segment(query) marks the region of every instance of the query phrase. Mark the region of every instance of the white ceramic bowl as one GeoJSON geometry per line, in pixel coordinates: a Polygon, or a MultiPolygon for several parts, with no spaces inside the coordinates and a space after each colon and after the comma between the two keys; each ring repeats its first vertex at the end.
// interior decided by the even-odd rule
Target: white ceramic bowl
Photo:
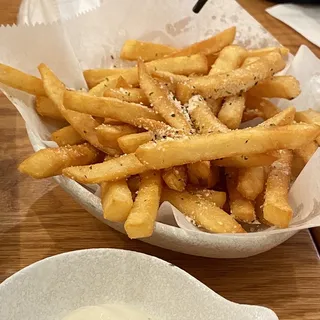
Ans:
{"type": "Polygon", "coordinates": [[[223,298],[179,268],[157,258],[143,254],[130,251],[110,249],[92,249],[88,250],[76,251],[51,257],[40,261],[20,271],[5,281],[0,286],[0,319],[13,320],[60,320],[66,313],[83,306],[110,303],[125,303],[137,308],[158,320],[203,320],[213,319],[218,320],[277,320],[275,313],[269,309],[262,307],[236,304],[223,298]]]}
{"type": "MultiPolygon", "coordinates": [[[[193,255],[217,258],[240,258],[252,256],[269,250],[279,245],[294,235],[298,231],[290,231],[278,233],[269,233],[262,235],[261,233],[235,234],[217,234],[203,233],[186,230],[176,227],[158,222],[156,222],[155,230],[152,236],[141,240],[150,244],[175,251],[193,255]]],[[[113,223],[104,219],[100,199],[84,187],[78,183],[62,176],[58,176],[53,179],[67,192],[85,209],[102,222],[119,231],[125,233],[123,225],[118,223],[113,223]]],[[[39,150],[39,142],[33,134],[32,131],[27,129],[28,135],[31,143],[35,151],[39,150]]]]}

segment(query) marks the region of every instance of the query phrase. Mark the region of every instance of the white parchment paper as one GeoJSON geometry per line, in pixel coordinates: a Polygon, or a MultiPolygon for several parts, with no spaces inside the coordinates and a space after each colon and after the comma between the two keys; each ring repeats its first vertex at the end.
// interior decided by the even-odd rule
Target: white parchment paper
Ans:
{"type": "MultiPolygon", "coordinates": [[[[121,0],[113,1],[105,1],[101,7],[72,19],[47,25],[0,27],[0,62],[17,68],[34,75],[38,75],[36,67],[42,62],[46,63],[69,87],[78,89],[86,86],[82,73],[82,69],[105,67],[121,67],[129,64],[110,58],[118,56],[124,40],[131,38],[152,41],[181,47],[208,37],[215,33],[233,25],[237,26],[236,42],[250,48],[280,45],[279,43],[233,0],[213,0],[208,2],[200,14],[196,15],[191,11],[194,1],[188,0],[121,0]]],[[[290,189],[290,202],[294,209],[295,214],[290,227],[291,231],[320,225],[320,214],[318,208],[320,202],[319,191],[320,165],[318,164],[320,155],[318,150],[290,189]]],[[[297,77],[305,93],[288,104],[297,106],[299,111],[311,107],[318,109],[320,63],[307,47],[302,47],[286,72],[297,77]]],[[[0,84],[0,88],[8,97],[23,116],[35,150],[54,145],[49,139],[49,134],[56,128],[55,124],[43,122],[34,110],[33,97],[0,84]]],[[[203,233],[185,218],[183,214],[169,204],[164,202],[159,211],[158,221],[184,229],[190,232],[203,233]]],[[[59,176],[56,181],[67,191],[76,183],[59,176]]],[[[98,212],[102,216],[100,203],[81,197],[83,206],[87,202],[94,206],[91,211],[98,212]]],[[[270,233],[280,233],[289,231],[270,228],[255,235],[270,233]]],[[[285,107],[288,103],[282,100],[279,107],[285,107]]]]}

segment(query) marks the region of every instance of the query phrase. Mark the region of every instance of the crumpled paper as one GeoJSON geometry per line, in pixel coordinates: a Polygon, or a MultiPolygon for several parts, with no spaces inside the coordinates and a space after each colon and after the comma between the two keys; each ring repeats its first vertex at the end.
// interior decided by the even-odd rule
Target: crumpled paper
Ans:
{"type": "Polygon", "coordinates": [[[272,7],[266,9],[266,12],[272,16],[283,22],[305,37],[307,39],[314,44],[320,47],[320,7],[315,5],[297,4],[286,3],[284,4],[279,4],[272,7]]]}
{"type": "MultiPolygon", "coordinates": [[[[83,69],[104,67],[108,68],[125,66],[129,63],[111,59],[111,55],[118,56],[121,46],[126,39],[133,38],[158,42],[181,47],[208,37],[215,33],[233,25],[237,26],[236,42],[249,48],[254,48],[279,45],[279,43],[233,0],[216,0],[208,2],[198,16],[192,13],[193,0],[154,0],[150,1],[138,0],[133,2],[129,0],[119,0],[115,1],[107,1],[99,8],[88,12],[75,18],[47,25],[0,27],[0,61],[34,75],[38,75],[36,66],[42,62],[46,63],[65,83],[68,87],[78,89],[86,86],[82,73],[83,69]]],[[[316,177],[320,177],[319,150],[307,165],[291,188],[289,197],[295,213],[292,223],[289,227],[290,231],[307,228],[320,225],[319,202],[319,183],[316,177]]],[[[35,150],[55,145],[48,140],[51,132],[57,128],[54,124],[42,121],[34,110],[33,97],[0,84],[0,88],[14,104],[24,118],[32,144],[35,150]]],[[[297,103],[299,110],[315,107],[318,95],[319,86],[317,86],[318,76],[320,72],[320,62],[306,47],[302,47],[287,71],[298,78],[301,83],[302,88],[306,88],[308,93],[290,102],[290,105],[297,103]],[[302,61],[308,61],[308,69],[306,65],[302,61]]],[[[183,214],[169,204],[164,202],[159,210],[158,221],[169,225],[173,225],[192,232],[204,232],[192,224],[183,214]]],[[[57,182],[66,190],[72,193],[70,189],[74,183],[63,177],[56,177],[57,182]]],[[[102,219],[101,205],[98,200],[90,203],[97,218],[102,219]]],[[[269,228],[259,233],[263,234],[288,232],[288,229],[269,228]]],[[[100,191],[89,189],[95,196],[100,191]]],[[[87,202],[85,198],[78,199],[83,204],[87,202]]],[[[282,101],[279,106],[284,107],[287,102],[282,101]]],[[[87,185],[81,187],[88,189],[87,185]]]]}

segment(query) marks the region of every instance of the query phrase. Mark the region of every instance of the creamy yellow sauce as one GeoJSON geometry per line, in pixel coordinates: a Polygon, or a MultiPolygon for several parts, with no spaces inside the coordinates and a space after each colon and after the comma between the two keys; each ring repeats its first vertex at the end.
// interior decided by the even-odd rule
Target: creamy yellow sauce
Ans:
{"type": "Polygon", "coordinates": [[[126,305],[116,304],[107,304],[105,305],[93,306],[89,306],[80,308],[73,311],[61,320],[153,320],[145,314],[140,311],[136,309],[126,305]]]}

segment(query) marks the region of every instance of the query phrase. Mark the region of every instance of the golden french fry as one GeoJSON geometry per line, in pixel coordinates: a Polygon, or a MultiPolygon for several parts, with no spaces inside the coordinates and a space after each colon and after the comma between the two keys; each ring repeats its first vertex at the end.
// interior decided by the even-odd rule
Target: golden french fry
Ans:
{"type": "Polygon", "coordinates": [[[297,79],[291,76],[274,76],[274,77],[264,80],[260,82],[248,91],[250,95],[269,98],[280,98],[289,99],[289,100],[293,99],[299,95],[301,91],[300,89],[300,85],[297,79]]]}
{"type": "Polygon", "coordinates": [[[16,89],[21,90],[33,95],[42,96],[47,96],[43,86],[41,79],[25,73],[19,70],[9,66],[0,63],[0,82],[6,85],[16,89]]]}
{"type": "Polygon", "coordinates": [[[278,53],[271,53],[262,57],[258,60],[248,65],[226,73],[193,78],[186,82],[177,84],[176,91],[177,98],[183,103],[190,99],[191,96],[198,93],[205,98],[212,98],[217,99],[222,97],[233,96],[251,89],[256,83],[272,76],[277,72],[281,70],[285,67],[285,63],[280,54],[278,53]]]}
{"type": "Polygon", "coordinates": [[[84,165],[94,163],[99,159],[99,152],[93,147],[86,143],[85,144],[70,146],[66,146],[55,148],[51,148],[43,149],[33,154],[21,163],[18,168],[20,172],[27,174],[37,179],[45,178],[53,176],[60,175],[63,169],[71,166],[84,165]]]}
{"type": "Polygon", "coordinates": [[[95,128],[101,124],[101,123],[92,117],[92,116],[77,112],[66,109],[63,103],[63,99],[67,91],[65,91],[65,86],[45,64],[40,64],[38,68],[40,72],[43,82],[44,87],[48,97],[52,100],[63,116],[69,123],[80,135],[83,139],[89,142],[94,146],[100,150],[107,153],[112,155],[114,154],[114,150],[104,146],[100,143],[95,132],[95,128]]]}
{"type": "Polygon", "coordinates": [[[160,169],[206,160],[212,160],[246,154],[244,155],[263,153],[274,150],[286,148],[291,149],[296,149],[314,140],[320,133],[320,129],[318,126],[306,124],[287,125],[287,126],[264,128],[250,128],[242,130],[228,132],[223,134],[194,135],[167,141],[150,142],[139,147],[136,152],[137,158],[150,169],[160,169]],[[294,135],[295,139],[291,139],[294,135]]]}
{"type": "Polygon", "coordinates": [[[317,151],[318,147],[318,143],[317,143],[314,141],[311,142],[305,145],[298,149],[294,150],[294,154],[295,154],[301,158],[305,164],[309,161],[313,154],[317,151]]]}
{"type": "MultiPolygon", "coordinates": [[[[295,115],[295,120],[298,122],[303,122],[320,126],[320,112],[310,109],[304,111],[298,112],[295,115]]],[[[316,140],[319,145],[320,145],[320,136],[319,136],[314,140],[316,140]]]]}
{"type": "Polygon", "coordinates": [[[257,109],[261,111],[264,115],[264,119],[268,119],[274,116],[281,111],[278,107],[268,100],[260,97],[255,97],[248,94],[246,96],[246,108],[249,109],[257,109]]]}
{"type": "Polygon", "coordinates": [[[192,194],[186,191],[181,192],[175,191],[164,187],[161,197],[162,201],[168,201],[186,216],[192,220],[194,224],[207,230],[211,232],[218,233],[243,233],[245,232],[241,226],[227,213],[210,201],[195,194],[192,194]]]}
{"type": "Polygon", "coordinates": [[[174,53],[169,55],[170,57],[187,56],[198,53],[202,53],[207,55],[212,54],[218,52],[227,46],[231,44],[234,40],[236,32],[236,27],[231,27],[205,40],[198,42],[179,50],[174,53]]]}
{"type": "Polygon", "coordinates": [[[78,166],[68,167],[61,172],[66,176],[76,181],[83,183],[100,183],[106,181],[114,181],[126,178],[132,175],[139,174],[147,170],[147,169],[137,158],[134,154],[127,154],[104,162],[88,166],[78,166]]]}
{"type": "Polygon", "coordinates": [[[188,77],[183,75],[175,74],[167,71],[151,70],[151,75],[156,78],[159,79],[175,84],[179,82],[183,82],[188,80],[188,77]]]}
{"type": "Polygon", "coordinates": [[[149,101],[142,90],[139,88],[129,88],[125,89],[121,88],[117,89],[106,89],[104,92],[104,97],[107,97],[116,98],[123,101],[135,103],[139,103],[145,105],[149,105],[149,101]]]}
{"type": "Polygon", "coordinates": [[[187,174],[186,167],[184,166],[177,166],[171,168],[165,169],[162,173],[162,177],[167,186],[171,189],[179,191],[183,191],[185,189],[187,182],[187,174]]]}
{"type": "Polygon", "coordinates": [[[50,99],[45,96],[37,96],[35,102],[35,106],[36,110],[39,115],[53,119],[60,120],[64,120],[64,118],[57,107],[56,106],[50,99]]]}
{"type": "Polygon", "coordinates": [[[101,183],[101,201],[103,210],[104,218],[110,221],[117,222],[125,222],[133,205],[132,195],[130,190],[125,179],[120,180],[111,182],[105,182],[101,183]]]}
{"type": "Polygon", "coordinates": [[[123,81],[119,78],[122,76],[116,75],[115,75],[105,78],[105,80],[99,83],[91,88],[88,93],[89,95],[99,97],[103,97],[106,90],[112,89],[116,89],[118,86],[119,81],[123,81]]]}
{"type": "Polygon", "coordinates": [[[240,194],[247,199],[251,200],[255,200],[258,195],[263,191],[265,182],[265,175],[264,168],[262,167],[253,167],[249,168],[245,168],[239,169],[238,174],[238,180],[237,189],[240,194]]]}
{"type": "Polygon", "coordinates": [[[141,180],[139,190],[135,200],[131,211],[124,225],[124,227],[128,235],[131,239],[138,238],[142,238],[151,236],[153,232],[158,210],[160,202],[161,190],[162,189],[161,182],[161,177],[159,171],[150,171],[145,173],[141,174],[141,180]]]}
{"type": "Polygon", "coordinates": [[[282,126],[292,124],[295,117],[296,111],[294,107],[289,107],[284,110],[278,113],[277,114],[258,125],[257,127],[262,127],[266,128],[274,126],[282,126]]]}
{"type": "Polygon", "coordinates": [[[150,141],[154,138],[154,134],[150,132],[143,132],[139,133],[131,134],[120,137],[119,137],[117,141],[119,146],[124,153],[127,154],[135,152],[137,148],[141,145],[146,143],[150,141]]]}
{"type": "Polygon", "coordinates": [[[214,63],[211,68],[209,75],[215,75],[231,71],[238,68],[242,65],[242,63],[247,56],[247,51],[242,47],[236,45],[232,45],[226,47],[222,49],[214,63]]]}
{"type": "Polygon", "coordinates": [[[284,228],[288,227],[292,217],[292,209],[288,202],[288,193],[291,175],[292,152],[288,150],[279,150],[279,159],[272,165],[267,179],[265,195],[265,201],[263,207],[263,218],[271,224],[276,226],[280,228],[284,228]]]}
{"type": "MultiPolygon", "coordinates": [[[[167,71],[176,74],[185,75],[187,76],[191,74],[206,74],[208,71],[208,65],[206,56],[202,54],[194,54],[196,55],[167,58],[148,62],[146,63],[149,73],[153,70],[162,71],[167,71]]],[[[120,75],[131,85],[135,86],[139,84],[138,73],[137,67],[126,69],[93,69],[84,71],[84,76],[89,87],[92,88],[97,85],[104,86],[104,85],[108,86],[108,82],[112,82],[114,78],[117,80],[120,75]]]]}
{"type": "Polygon", "coordinates": [[[188,111],[191,118],[195,126],[197,131],[201,134],[210,133],[217,133],[221,132],[222,133],[230,131],[230,129],[224,124],[215,116],[205,100],[199,95],[197,95],[192,97],[189,101],[188,106],[188,111]]]}
{"type": "Polygon", "coordinates": [[[295,115],[295,120],[298,122],[303,122],[320,126],[320,112],[318,112],[312,109],[308,109],[308,110],[297,112],[295,115]]]}
{"type": "Polygon", "coordinates": [[[244,122],[252,120],[256,118],[264,118],[264,113],[257,109],[245,109],[243,113],[242,120],[242,122],[244,122]]]}
{"type": "Polygon", "coordinates": [[[276,159],[277,161],[277,157],[271,154],[252,154],[250,155],[241,155],[232,157],[228,157],[212,161],[212,164],[216,166],[223,167],[245,168],[255,167],[260,166],[264,166],[271,165],[276,159]]]}
{"type": "Polygon", "coordinates": [[[265,48],[259,49],[248,50],[248,56],[251,57],[258,57],[263,56],[272,52],[280,52],[280,54],[284,57],[286,57],[289,53],[290,52],[288,48],[284,47],[269,47],[265,48]]]}
{"type": "Polygon", "coordinates": [[[140,57],[144,61],[150,61],[159,59],[164,57],[178,50],[177,49],[166,45],[148,42],[145,42],[137,40],[126,40],[121,50],[120,58],[126,60],[138,60],[140,57]]]}
{"type": "Polygon", "coordinates": [[[192,194],[196,195],[201,198],[203,198],[211,202],[217,206],[221,208],[225,205],[226,199],[226,193],[222,191],[218,191],[200,188],[192,185],[188,185],[186,190],[192,194]]]}
{"type": "Polygon", "coordinates": [[[138,61],[139,80],[141,88],[142,88],[149,100],[155,111],[161,115],[166,121],[170,125],[175,128],[183,130],[185,133],[189,133],[191,129],[191,126],[182,111],[182,107],[183,106],[179,107],[179,102],[174,100],[175,99],[170,99],[170,92],[165,88],[160,87],[158,83],[151,77],[142,61],[138,61]]]}
{"type": "Polygon", "coordinates": [[[121,121],[125,123],[134,124],[134,118],[148,118],[156,120],[161,120],[162,118],[151,110],[144,106],[123,101],[113,98],[108,98],[96,97],[74,91],[66,91],[64,97],[64,104],[67,109],[69,109],[98,117],[104,118],[109,117],[121,121]]]}
{"type": "Polygon", "coordinates": [[[233,168],[226,168],[226,176],[227,186],[229,198],[229,203],[231,216],[233,216],[236,220],[250,223],[255,220],[255,210],[252,202],[249,200],[243,197],[241,193],[237,189],[238,174],[238,170],[233,168]]]}
{"type": "Polygon", "coordinates": [[[142,128],[148,131],[150,131],[156,135],[156,138],[163,139],[167,138],[168,137],[173,137],[182,136],[183,132],[181,129],[177,129],[170,126],[161,121],[158,121],[150,119],[140,118],[138,118],[134,120],[135,126],[139,127],[137,128],[142,128]]]}
{"type": "Polygon", "coordinates": [[[227,97],[223,103],[218,115],[218,119],[230,129],[238,129],[241,123],[241,121],[243,116],[243,112],[245,108],[245,98],[243,94],[227,97]]]}
{"type": "Polygon", "coordinates": [[[255,62],[261,58],[253,56],[249,56],[246,58],[245,59],[242,64],[241,67],[243,67],[247,66],[252,63],[255,62]]]}
{"type": "Polygon", "coordinates": [[[123,125],[124,123],[118,120],[117,120],[110,118],[104,118],[104,119],[103,123],[109,125],[123,125]]]}
{"type": "Polygon", "coordinates": [[[127,135],[138,132],[136,128],[129,125],[124,124],[122,125],[114,125],[102,124],[96,128],[97,135],[99,140],[102,144],[114,149],[118,150],[119,149],[121,154],[121,150],[118,144],[117,139],[125,135],[127,135]]]}
{"type": "Polygon", "coordinates": [[[72,126],[67,126],[65,127],[57,130],[51,134],[51,139],[59,145],[57,146],[74,145],[86,142],[85,141],[72,126]]]}

